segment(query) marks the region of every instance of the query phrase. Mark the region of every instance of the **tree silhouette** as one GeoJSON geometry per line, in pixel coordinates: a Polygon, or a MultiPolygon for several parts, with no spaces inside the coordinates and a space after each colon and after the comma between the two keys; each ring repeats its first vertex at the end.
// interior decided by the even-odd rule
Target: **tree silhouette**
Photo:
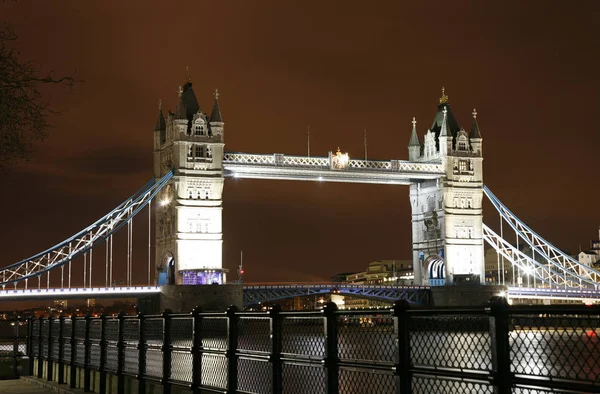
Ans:
{"type": "Polygon", "coordinates": [[[40,74],[35,68],[33,62],[20,62],[19,53],[12,47],[18,37],[12,30],[5,26],[0,26],[0,172],[4,172],[9,166],[20,160],[30,158],[34,142],[43,140],[47,135],[51,125],[47,118],[58,113],[43,99],[40,88],[47,85],[64,85],[71,87],[78,82],[74,74],[68,76],[54,77],[52,71],[40,74]]]}

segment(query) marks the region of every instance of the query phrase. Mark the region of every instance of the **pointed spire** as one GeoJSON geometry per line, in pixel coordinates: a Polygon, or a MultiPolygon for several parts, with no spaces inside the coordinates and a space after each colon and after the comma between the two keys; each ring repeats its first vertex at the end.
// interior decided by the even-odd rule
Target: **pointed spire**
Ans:
{"type": "Polygon", "coordinates": [[[154,131],[162,131],[166,130],[166,124],[164,116],[162,110],[162,100],[159,99],[159,105],[158,103],[159,113],[158,118],[155,127],[154,131]]]}
{"type": "Polygon", "coordinates": [[[477,114],[476,108],[475,110],[474,108],[472,115],[473,115],[473,119],[471,128],[469,136],[470,139],[482,139],[481,135],[476,118],[477,114]]]}
{"type": "Polygon", "coordinates": [[[439,136],[442,137],[448,137],[449,135],[448,131],[447,118],[447,110],[446,106],[444,106],[443,111],[443,117],[440,134],[439,136]]]}
{"type": "Polygon", "coordinates": [[[184,86],[179,88],[178,95],[179,93],[179,99],[176,112],[175,113],[176,118],[181,119],[186,119],[189,121],[191,121],[196,113],[200,112],[200,108],[193,90],[192,87],[192,82],[188,81],[183,85],[184,86]]]}
{"type": "Polygon", "coordinates": [[[417,134],[416,127],[417,122],[415,118],[414,116],[412,122],[413,126],[409,143],[409,147],[413,146],[417,146],[420,147],[421,145],[417,134]]]}
{"type": "Polygon", "coordinates": [[[448,102],[449,101],[449,97],[445,94],[445,89],[446,88],[442,87],[442,94],[440,100],[439,98],[439,102],[440,104],[444,104],[448,102]]]}
{"type": "Polygon", "coordinates": [[[218,89],[215,89],[215,91],[214,95],[215,99],[213,109],[210,118],[210,122],[218,122],[223,123],[222,117],[220,112],[219,101],[219,96],[218,89]]]}
{"type": "Polygon", "coordinates": [[[182,99],[183,91],[182,86],[179,86],[177,91],[178,95],[178,103],[176,108],[175,115],[176,118],[185,119],[187,118],[185,107],[182,99]]]}

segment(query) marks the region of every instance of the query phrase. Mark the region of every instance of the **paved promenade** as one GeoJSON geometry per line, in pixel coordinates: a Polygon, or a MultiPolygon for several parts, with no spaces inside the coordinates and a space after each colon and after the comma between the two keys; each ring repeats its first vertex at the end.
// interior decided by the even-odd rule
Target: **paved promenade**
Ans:
{"type": "Polygon", "coordinates": [[[26,377],[26,378],[10,380],[0,380],[0,394],[11,394],[15,393],[24,394],[35,394],[58,393],[75,393],[84,392],[81,390],[76,390],[68,389],[67,386],[55,384],[34,378],[26,377]]]}

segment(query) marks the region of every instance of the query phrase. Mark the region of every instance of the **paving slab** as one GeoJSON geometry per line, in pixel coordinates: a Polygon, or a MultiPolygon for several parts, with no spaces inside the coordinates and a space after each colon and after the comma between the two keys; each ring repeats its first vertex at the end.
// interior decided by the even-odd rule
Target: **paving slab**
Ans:
{"type": "Polygon", "coordinates": [[[0,394],[11,394],[15,393],[24,394],[35,394],[58,393],[68,394],[71,393],[79,393],[84,391],[82,390],[74,390],[65,385],[59,385],[53,382],[48,382],[44,380],[31,377],[24,377],[20,379],[6,380],[0,380],[0,394]]]}
{"type": "Polygon", "coordinates": [[[24,381],[20,379],[16,379],[12,380],[0,380],[0,393],[11,393],[30,394],[53,393],[51,389],[37,385],[24,381]]]}

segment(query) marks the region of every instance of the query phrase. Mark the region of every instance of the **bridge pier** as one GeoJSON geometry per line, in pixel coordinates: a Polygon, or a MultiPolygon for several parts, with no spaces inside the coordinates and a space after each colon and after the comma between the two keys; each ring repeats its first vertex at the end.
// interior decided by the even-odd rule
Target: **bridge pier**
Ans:
{"type": "Polygon", "coordinates": [[[222,312],[232,305],[234,305],[240,309],[243,309],[243,286],[240,284],[231,284],[219,285],[215,284],[213,285],[166,285],[161,287],[161,292],[138,299],[138,307],[140,312],[148,314],[154,314],[161,313],[168,309],[175,313],[192,311],[196,306],[207,312],[216,311],[222,312]]]}
{"type": "Polygon", "coordinates": [[[431,294],[434,307],[482,306],[487,305],[492,296],[506,295],[509,287],[501,285],[456,285],[454,286],[437,286],[431,287],[431,294]]]}

